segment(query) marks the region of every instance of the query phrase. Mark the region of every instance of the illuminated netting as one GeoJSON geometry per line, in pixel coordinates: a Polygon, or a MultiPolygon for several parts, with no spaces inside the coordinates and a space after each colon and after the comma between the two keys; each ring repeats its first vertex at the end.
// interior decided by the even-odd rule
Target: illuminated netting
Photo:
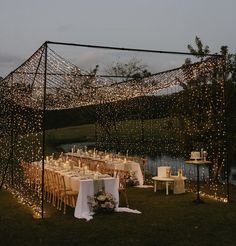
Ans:
{"type": "MultiPolygon", "coordinates": [[[[93,122],[96,122],[96,144],[98,149],[133,153],[141,155],[154,155],[158,153],[165,153],[177,158],[182,157],[189,158],[189,153],[193,150],[198,150],[202,148],[208,152],[208,158],[212,163],[210,176],[205,186],[205,193],[220,199],[227,198],[227,181],[225,130],[224,79],[224,59],[220,56],[211,56],[206,58],[201,62],[154,74],[147,74],[132,76],[124,75],[115,77],[108,74],[100,76],[95,72],[87,72],[63,58],[50,48],[47,42],[19,67],[8,75],[1,83],[1,114],[0,131],[1,178],[5,185],[15,189],[22,196],[27,197],[27,201],[41,208],[43,199],[39,188],[32,185],[28,177],[23,177],[23,172],[19,163],[23,161],[28,162],[43,161],[45,129],[46,125],[45,112],[65,109],[80,108],[93,108],[93,122]]],[[[40,182],[44,180],[39,169],[35,174],[35,179],[40,182]]]]}

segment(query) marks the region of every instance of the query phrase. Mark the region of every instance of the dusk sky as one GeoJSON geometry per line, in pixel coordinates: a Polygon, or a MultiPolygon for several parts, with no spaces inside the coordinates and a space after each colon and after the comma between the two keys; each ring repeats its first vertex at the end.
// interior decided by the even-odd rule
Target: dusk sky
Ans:
{"type": "MultiPolygon", "coordinates": [[[[118,0],[46,0],[0,0],[1,4],[0,11],[0,31],[1,35],[0,44],[0,76],[4,77],[18,66],[25,60],[47,40],[66,42],[136,48],[177,51],[187,51],[187,44],[194,44],[194,40],[196,35],[200,37],[203,43],[210,46],[211,53],[219,52],[221,45],[228,45],[230,53],[236,53],[236,36],[235,29],[236,17],[235,13],[236,7],[236,0],[230,0],[118,0]]],[[[175,66],[174,58],[169,60],[170,67],[175,66]]],[[[99,56],[94,53],[91,59],[98,60],[99,56]]],[[[81,64],[84,59],[80,59],[81,64]]],[[[157,62],[161,63],[161,59],[157,62]]]]}

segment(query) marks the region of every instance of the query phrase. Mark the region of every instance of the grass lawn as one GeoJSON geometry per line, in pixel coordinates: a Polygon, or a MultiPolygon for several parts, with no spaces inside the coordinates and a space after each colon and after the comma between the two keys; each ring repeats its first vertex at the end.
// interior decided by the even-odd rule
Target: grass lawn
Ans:
{"type": "Polygon", "coordinates": [[[47,130],[46,133],[46,152],[49,153],[56,152],[57,150],[56,148],[61,144],[71,143],[78,142],[91,142],[95,141],[95,125],[93,124],[86,124],[88,125],[84,125],[69,127],[62,128],[47,130]]]}
{"type": "Polygon", "coordinates": [[[49,205],[46,206],[49,211],[50,217],[43,220],[33,219],[31,212],[28,208],[16,202],[12,195],[4,190],[0,191],[0,245],[98,245],[115,245],[119,246],[139,245],[156,246],[169,245],[181,246],[190,245],[204,245],[225,246],[236,245],[236,207],[235,203],[224,204],[207,199],[205,204],[197,205],[191,202],[195,198],[194,194],[188,193],[181,195],[172,195],[166,196],[164,191],[155,192],[151,189],[128,188],[128,195],[131,208],[137,209],[141,211],[142,215],[126,213],[115,213],[107,215],[96,215],[92,221],[79,220],[73,217],[73,210],[69,208],[66,216],[49,205]]]}
{"type": "MultiPolygon", "coordinates": [[[[88,124],[84,125],[80,125],[76,126],[52,129],[46,131],[46,141],[47,153],[55,152],[57,147],[61,144],[71,143],[76,142],[95,142],[95,124],[88,124]]],[[[144,120],[144,135],[146,139],[150,139],[171,138],[177,134],[178,138],[180,132],[176,133],[174,129],[170,128],[168,124],[168,119],[161,119],[157,120],[144,120]]],[[[116,126],[117,132],[111,131],[111,135],[114,136],[125,137],[126,141],[130,141],[134,143],[138,141],[141,141],[140,136],[141,126],[141,122],[137,120],[129,120],[127,121],[118,121],[116,126]]],[[[100,134],[104,135],[104,130],[102,130],[98,127],[97,131],[98,135],[100,134]]]]}
{"type": "MultiPolygon", "coordinates": [[[[68,209],[66,215],[56,209],[49,204],[45,205],[48,212],[48,217],[43,220],[33,218],[30,208],[16,202],[11,194],[4,190],[0,190],[0,246],[28,245],[32,246],[43,245],[69,245],[90,246],[103,245],[128,246],[135,245],[160,246],[164,245],[183,246],[201,245],[212,246],[236,246],[236,206],[235,202],[226,204],[206,199],[206,204],[197,205],[191,202],[195,198],[194,194],[188,193],[181,195],[172,195],[166,196],[164,190],[154,193],[152,189],[128,188],[128,195],[130,207],[141,211],[142,215],[127,213],[115,213],[107,215],[96,215],[93,220],[88,222],[74,218],[73,213],[73,209],[68,209]]],[[[95,137],[95,132],[94,125],[87,125],[48,130],[46,134],[47,140],[47,152],[55,152],[58,145],[64,143],[70,143],[80,141],[93,141],[95,137]]]]}

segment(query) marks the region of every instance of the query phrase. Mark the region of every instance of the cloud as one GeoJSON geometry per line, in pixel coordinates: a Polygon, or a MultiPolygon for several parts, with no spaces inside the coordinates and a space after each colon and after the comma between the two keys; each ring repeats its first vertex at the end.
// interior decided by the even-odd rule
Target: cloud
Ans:
{"type": "Polygon", "coordinates": [[[24,58],[19,57],[12,54],[5,53],[0,51],[0,76],[4,76],[6,75],[12,71],[21,64],[24,60],[24,58]]]}
{"type": "Polygon", "coordinates": [[[62,32],[66,31],[70,29],[70,26],[68,25],[61,25],[57,27],[57,30],[61,32],[62,32]]]}
{"type": "Polygon", "coordinates": [[[85,53],[84,53],[79,56],[75,58],[75,57],[71,59],[74,64],[76,64],[83,69],[86,70],[94,69],[97,64],[99,64],[100,68],[112,62],[111,59],[107,53],[103,51],[104,52],[98,51],[89,51],[85,53]]]}
{"type": "Polygon", "coordinates": [[[18,62],[23,60],[23,59],[17,56],[10,54],[0,52],[0,65],[6,65],[18,62]]]}

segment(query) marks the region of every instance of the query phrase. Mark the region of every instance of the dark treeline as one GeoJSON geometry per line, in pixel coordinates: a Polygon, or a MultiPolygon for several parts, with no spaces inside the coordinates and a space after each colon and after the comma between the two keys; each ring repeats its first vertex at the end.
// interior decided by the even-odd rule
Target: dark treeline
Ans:
{"type": "Polygon", "coordinates": [[[46,111],[46,129],[52,129],[87,124],[96,123],[99,119],[100,116],[106,119],[112,115],[116,117],[116,121],[140,119],[141,114],[143,119],[154,119],[166,117],[170,114],[173,96],[169,95],[170,96],[152,96],[140,97],[131,99],[124,101],[112,102],[99,105],[95,105],[61,110],[54,110],[46,111]]]}

